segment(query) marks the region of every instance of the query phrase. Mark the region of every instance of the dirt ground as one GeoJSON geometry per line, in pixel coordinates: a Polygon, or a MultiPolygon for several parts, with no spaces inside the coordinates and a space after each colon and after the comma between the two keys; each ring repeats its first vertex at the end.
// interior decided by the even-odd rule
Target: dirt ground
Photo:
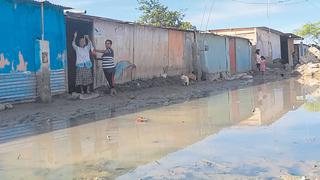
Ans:
{"type": "MultiPolygon", "coordinates": [[[[183,86],[179,77],[171,77],[166,79],[160,78],[156,78],[149,80],[137,80],[118,86],[118,95],[113,97],[100,90],[100,97],[88,100],[74,100],[70,99],[70,95],[62,95],[54,98],[53,103],[49,104],[35,103],[15,104],[13,109],[0,112],[0,129],[15,128],[19,126],[26,125],[33,127],[34,131],[27,134],[22,133],[18,135],[13,135],[12,139],[23,137],[27,135],[32,135],[49,132],[55,130],[71,127],[91,122],[140,111],[183,102],[194,99],[205,97],[209,95],[216,94],[231,89],[237,89],[269,82],[277,81],[294,77],[290,73],[270,71],[263,76],[259,74],[253,74],[253,79],[225,81],[211,81],[193,82],[189,87],[183,86]]],[[[6,138],[6,141],[11,140],[6,138]]]]}

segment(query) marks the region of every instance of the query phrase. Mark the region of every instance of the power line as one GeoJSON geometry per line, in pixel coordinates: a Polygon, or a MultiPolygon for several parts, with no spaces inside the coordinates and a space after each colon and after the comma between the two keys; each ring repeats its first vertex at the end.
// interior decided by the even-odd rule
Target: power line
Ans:
{"type": "Polygon", "coordinates": [[[300,3],[306,2],[309,0],[299,0],[295,1],[291,0],[279,0],[271,2],[256,2],[241,0],[231,0],[238,3],[253,5],[282,5],[280,4],[285,5],[297,4],[300,3]]]}
{"type": "Polygon", "coordinates": [[[213,0],[211,6],[209,13],[209,15],[207,20],[206,29],[204,30],[208,31],[207,30],[211,16],[215,2],[215,0],[213,0]]]}
{"type": "MultiPolygon", "coordinates": [[[[202,19],[201,22],[200,31],[202,28],[205,16],[207,10],[207,6],[205,6],[205,10],[204,8],[202,19]]],[[[204,2],[207,3],[207,2],[208,1],[204,2]]]]}

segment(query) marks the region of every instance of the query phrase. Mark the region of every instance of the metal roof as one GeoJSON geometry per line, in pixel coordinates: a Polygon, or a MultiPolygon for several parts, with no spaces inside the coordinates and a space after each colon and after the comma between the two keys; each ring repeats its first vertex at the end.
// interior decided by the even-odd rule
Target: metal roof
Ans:
{"type": "Polygon", "coordinates": [[[66,12],[66,17],[70,19],[83,20],[90,21],[99,20],[109,22],[114,22],[124,24],[138,25],[141,26],[157,28],[173,30],[179,31],[190,32],[196,32],[193,30],[188,30],[176,28],[168,27],[163,27],[148,25],[142,24],[135,22],[125,21],[119,20],[103,17],[93,16],[84,14],[68,12],[67,14],[66,12]]]}
{"type": "Polygon", "coordinates": [[[72,9],[72,8],[59,5],[55,4],[52,3],[46,0],[5,0],[13,3],[28,3],[32,4],[41,5],[42,1],[45,5],[50,6],[61,9],[72,9]]]}

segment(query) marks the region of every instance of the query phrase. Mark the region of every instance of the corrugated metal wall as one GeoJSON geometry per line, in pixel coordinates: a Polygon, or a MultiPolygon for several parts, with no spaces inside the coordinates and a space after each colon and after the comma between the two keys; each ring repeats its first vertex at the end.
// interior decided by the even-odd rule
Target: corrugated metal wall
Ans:
{"type": "MultiPolygon", "coordinates": [[[[163,73],[164,68],[168,67],[168,75],[178,75],[182,73],[189,72],[192,70],[192,45],[194,41],[194,34],[191,32],[180,31],[132,24],[127,24],[116,22],[112,22],[96,19],[94,22],[94,41],[97,49],[104,49],[105,47],[104,43],[106,39],[111,39],[113,42],[113,47],[115,54],[115,62],[124,61],[128,61],[136,65],[136,70],[134,71],[132,77],[130,73],[125,73],[124,78],[116,83],[123,83],[134,79],[159,77],[161,73],[163,73]]],[[[94,87],[96,88],[106,84],[103,72],[101,68],[101,62],[95,63],[95,72],[94,70],[95,78],[94,87]]]]}
{"type": "Polygon", "coordinates": [[[184,62],[186,63],[187,67],[186,72],[192,72],[194,69],[193,65],[193,61],[194,53],[193,55],[194,49],[193,51],[193,46],[195,42],[194,32],[185,32],[185,36],[184,51],[184,62]]]}
{"type": "Polygon", "coordinates": [[[236,63],[236,45],[235,38],[229,38],[229,49],[230,65],[230,70],[231,74],[235,74],[237,72],[236,63]]]}
{"type": "MultiPolygon", "coordinates": [[[[7,101],[34,100],[36,92],[36,82],[35,73],[39,70],[35,65],[35,43],[37,39],[41,39],[41,20],[40,5],[21,1],[15,3],[12,1],[0,0],[0,13],[1,11],[0,22],[2,28],[0,28],[0,38],[2,43],[0,43],[0,86],[2,89],[0,92],[0,101],[7,101]],[[13,88],[15,84],[19,88],[13,88]],[[10,84],[11,88],[5,87],[10,84]]],[[[50,44],[50,52],[51,70],[63,70],[66,61],[65,30],[65,24],[63,10],[53,6],[47,5],[45,7],[45,40],[48,40],[50,44]]],[[[63,86],[59,87],[61,90],[64,86],[63,82],[63,86]]]]}
{"type": "MultiPolygon", "coordinates": [[[[129,25],[112,22],[108,22],[100,20],[95,20],[93,24],[94,40],[95,45],[97,49],[101,50],[105,50],[105,40],[109,39],[113,41],[112,47],[115,53],[115,62],[124,61],[128,61],[133,63],[134,59],[133,54],[133,44],[134,42],[133,37],[134,29],[132,25],[129,25]]],[[[99,62],[95,62],[94,71],[94,88],[101,87],[101,86],[107,84],[102,68],[102,61],[97,61],[99,62]]],[[[130,81],[129,77],[122,79],[122,82],[130,81]]]]}
{"type": "Polygon", "coordinates": [[[238,73],[245,72],[247,72],[251,70],[251,48],[249,44],[248,40],[244,39],[236,38],[236,64],[237,64],[236,68],[238,73]]]}
{"type": "Polygon", "coordinates": [[[203,33],[198,33],[197,36],[198,36],[197,41],[199,50],[202,69],[203,72],[211,74],[215,74],[225,72],[229,72],[233,74],[236,73],[247,72],[251,70],[251,47],[249,44],[249,40],[241,38],[236,37],[218,36],[213,34],[203,33]]]}
{"type": "Polygon", "coordinates": [[[65,75],[65,71],[63,70],[53,70],[55,71],[51,71],[50,77],[50,81],[51,91],[52,95],[55,95],[60,94],[66,92],[65,81],[66,77],[65,75]]]}
{"type": "Polygon", "coordinates": [[[200,48],[201,57],[201,62],[203,69],[204,72],[209,73],[229,72],[229,53],[227,45],[227,39],[226,37],[218,36],[211,34],[199,34],[199,39],[198,44],[200,48]]]}
{"type": "Polygon", "coordinates": [[[10,74],[0,74],[0,103],[9,102],[29,100],[32,100],[36,98],[36,78],[35,73],[12,73],[10,74]]]}
{"type": "Polygon", "coordinates": [[[134,45],[134,62],[137,67],[136,78],[146,78],[159,77],[162,72],[163,74],[163,68],[169,65],[169,43],[168,30],[164,29],[157,28],[144,26],[135,26],[134,45]]]}
{"type": "Polygon", "coordinates": [[[169,30],[169,70],[168,74],[171,75],[176,75],[177,73],[180,74],[187,71],[187,63],[184,63],[184,49],[185,39],[185,35],[183,31],[177,31],[169,30]]]}

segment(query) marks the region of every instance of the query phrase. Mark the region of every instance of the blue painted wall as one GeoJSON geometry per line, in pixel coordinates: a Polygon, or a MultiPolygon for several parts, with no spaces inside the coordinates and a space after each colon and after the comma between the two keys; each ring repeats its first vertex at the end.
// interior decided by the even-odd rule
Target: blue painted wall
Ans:
{"type": "MultiPolygon", "coordinates": [[[[35,45],[36,39],[41,39],[41,14],[40,5],[36,3],[24,2],[15,3],[15,1],[5,0],[0,0],[0,10],[1,14],[0,19],[0,37],[1,41],[0,46],[0,74],[4,74],[28,71],[29,72],[35,72],[39,69],[35,67],[35,45]],[[20,55],[20,59],[24,59],[24,61],[27,65],[25,71],[19,60],[19,53],[20,55]]],[[[66,60],[66,43],[65,20],[63,10],[51,5],[46,4],[44,13],[45,17],[45,40],[49,41],[50,45],[50,52],[51,70],[57,70],[64,69],[64,64],[66,60]]]]}
{"type": "Polygon", "coordinates": [[[201,51],[202,56],[200,56],[203,69],[206,73],[211,73],[226,72],[230,71],[229,64],[229,50],[226,37],[218,36],[211,34],[200,34],[199,41],[198,41],[201,51]]]}
{"type": "Polygon", "coordinates": [[[249,44],[248,40],[239,38],[236,38],[236,68],[238,73],[246,72],[250,71],[252,66],[251,65],[251,47],[249,44]]]}

